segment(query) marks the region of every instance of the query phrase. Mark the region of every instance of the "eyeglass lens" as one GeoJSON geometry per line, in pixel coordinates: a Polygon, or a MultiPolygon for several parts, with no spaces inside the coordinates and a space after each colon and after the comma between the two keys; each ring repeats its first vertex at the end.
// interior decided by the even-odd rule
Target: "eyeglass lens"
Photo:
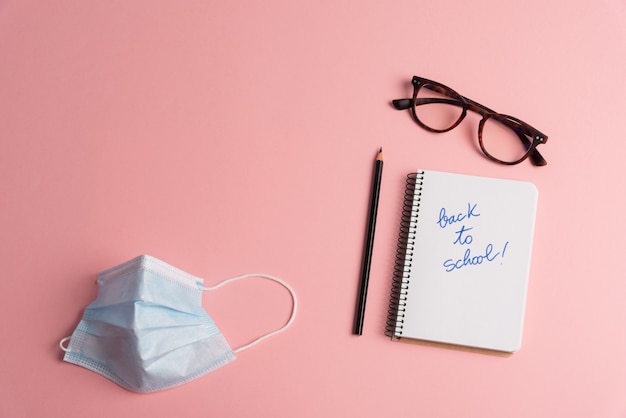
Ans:
{"type": "Polygon", "coordinates": [[[418,90],[415,103],[415,115],[420,122],[429,128],[435,131],[445,131],[450,129],[456,124],[463,114],[464,106],[462,99],[454,94],[448,93],[443,93],[440,87],[429,84],[424,84],[418,90]]]}
{"type": "Polygon", "coordinates": [[[484,122],[481,135],[482,146],[485,153],[498,160],[505,162],[516,162],[526,154],[532,142],[523,135],[519,136],[515,129],[517,124],[507,119],[501,119],[494,117],[488,117],[484,122]]]}

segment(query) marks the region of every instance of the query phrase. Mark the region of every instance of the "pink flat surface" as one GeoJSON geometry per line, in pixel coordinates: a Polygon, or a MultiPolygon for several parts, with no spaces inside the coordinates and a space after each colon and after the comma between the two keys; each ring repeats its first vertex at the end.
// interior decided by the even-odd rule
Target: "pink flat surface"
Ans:
{"type": "MultiPolygon", "coordinates": [[[[1,328],[3,333],[0,417],[138,417],[357,417],[410,416],[445,417],[626,417],[626,282],[623,267],[626,231],[624,186],[626,67],[626,4],[623,0],[494,2],[482,1],[232,1],[4,1],[0,2],[0,204],[1,328]],[[508,358],[389,342],[384,333],[405,174],[419,167],[531,181],[539,188],[539,202],[522,350],[508,358]],[[235,362],[179,388],[148,395],[133,394],[88,370],[64,362],[57,342],[75,328],[86,305],[95,298],[97,272],[145,252],[213,283],[245,272],[263,272],[283,278],[296,289],[301,306],[293,328],[240,355],[235,362]],[[469,116],[459,128],[446,134],[429,134],[413,123],[407,111],[394,111],[389,101],[411,95],[410,79],[413,74],[434,79],[495,110],[519,117],[549,135],[549,142],[540,148],[549,165],[538,169],[527,162],[511,168],[492,163],[476,151],[477,116],[469,116]],[[378,146],[385,150],[385,165],[364,332],[360,337],[351,335],[373,161],[378,146]]],[[[289,297],[271,284],[250,282],[205,295],[205,306],[234,347],[281,324],[289,313],[289,297]]]]}

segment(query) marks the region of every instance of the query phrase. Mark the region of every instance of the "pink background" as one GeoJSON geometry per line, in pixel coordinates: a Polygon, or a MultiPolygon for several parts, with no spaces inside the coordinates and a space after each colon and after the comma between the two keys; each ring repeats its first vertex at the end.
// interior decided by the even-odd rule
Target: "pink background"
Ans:
{"type": "MultiPolygon", "coordinates": [[[[623,271],[626,234],[624,185],[626,84],[626,4],[623,0],[571,1],[286,1],[4,1],[0,2],[0,239],[2,348],[0,416],[132,417],[351,417],[414,416],[447,417],[626,417],[626,282],[623,271]],[[507,359],[490,356],[389,342],[384,331],[405,175],[419,167],[532,181],[540,193],[522,351],[507,359]],[[149,253],[212,283],[242,273],[263,272],[285,278],[297,291],[301,307],[293,328],[244,353],[233,363],[180,388],[149,395],[132,394],[91,371],[64,362],[57,342],[73,331],[86,305],[96,296],[96,273],[142,253],[149,253]],[[390,100],[411,95],[410,79],[413,74],[436,80],[493,109],[522,118],[551,138],[541,149],[549,165],[538,169],[527,162],[511,168],[492,163],[476,151],[476,115],[448,134],[430,135],[390,106],[390,100]],[[378,146],[384,147],[385,164],[364,336],[351,335],[373,162],[378,146]]],[[[290,310],[288,294],[266,282],[250,282],[205,295],[205,306],[234,347],[284,322],[290,310]]]]}

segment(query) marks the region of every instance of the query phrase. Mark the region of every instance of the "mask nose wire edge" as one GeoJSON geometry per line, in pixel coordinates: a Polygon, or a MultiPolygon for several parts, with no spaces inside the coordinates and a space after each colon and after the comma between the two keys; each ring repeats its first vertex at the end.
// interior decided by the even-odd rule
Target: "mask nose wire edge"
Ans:
{"type": "Polygon", "coordinates": [[[203,291],[208,291],[217,289],[222,286],[232,282],[253,277],[265,278],[277,282],[288,290],[291,296],[293,305],[292,306],[292,312],[290,317],[286,323],[281,327],[257,338],[251,342],[238,348],[233,350],[234,353],[238,353],[248,349],[256,345],[262,341],[270,337],[282,332],[292,324],[296,316],[297,310],[297,298],[294,290],[291,286],[281,279],[270,275],[251,273],[238,276],[227,279],[212,286],[202,288],[203,291]]]}

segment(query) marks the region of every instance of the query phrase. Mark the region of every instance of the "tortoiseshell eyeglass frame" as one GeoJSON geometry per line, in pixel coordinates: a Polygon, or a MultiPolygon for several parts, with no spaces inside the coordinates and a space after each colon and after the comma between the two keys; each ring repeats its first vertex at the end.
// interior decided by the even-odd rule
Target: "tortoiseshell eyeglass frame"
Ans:
{"type": "Polygon", "coordinates": [[[391,101],[397,110],[410,109],[415,122],[423,128],[429,131],[439,133],[450,131],[460,124],[465,117],[468,110],[474,111],[483,117],[479,124],[478,133],[479,145],[484,155],[491,160],[506,165],[515,165],[530,157],[531,162],[537,166],[544,166],[548,163],[537,150],[536,147],[547,142],[547,136],[526,123],[514,117],[498,113],[478,103],[459,94],[452,89],[440,83],[413,75],[412,82],[414,90],[412,99],[399,99],[391,101]],[[526,153],[519,159],[511,162],[501,160],[491,155],[485,148],[483,144],[482,132],[486,121],[492,118],[513,130],[527,149],[526,153]],[[462,111],[458,119],[449,127],[441,130],[433,129],[422,122],[417,116],[416,107],[430,103],[449,104],[462,107],[462,111]],[[417,98],[418,93],[421,88],[425,88],[449,97],[447,98],[417,98]]]}

